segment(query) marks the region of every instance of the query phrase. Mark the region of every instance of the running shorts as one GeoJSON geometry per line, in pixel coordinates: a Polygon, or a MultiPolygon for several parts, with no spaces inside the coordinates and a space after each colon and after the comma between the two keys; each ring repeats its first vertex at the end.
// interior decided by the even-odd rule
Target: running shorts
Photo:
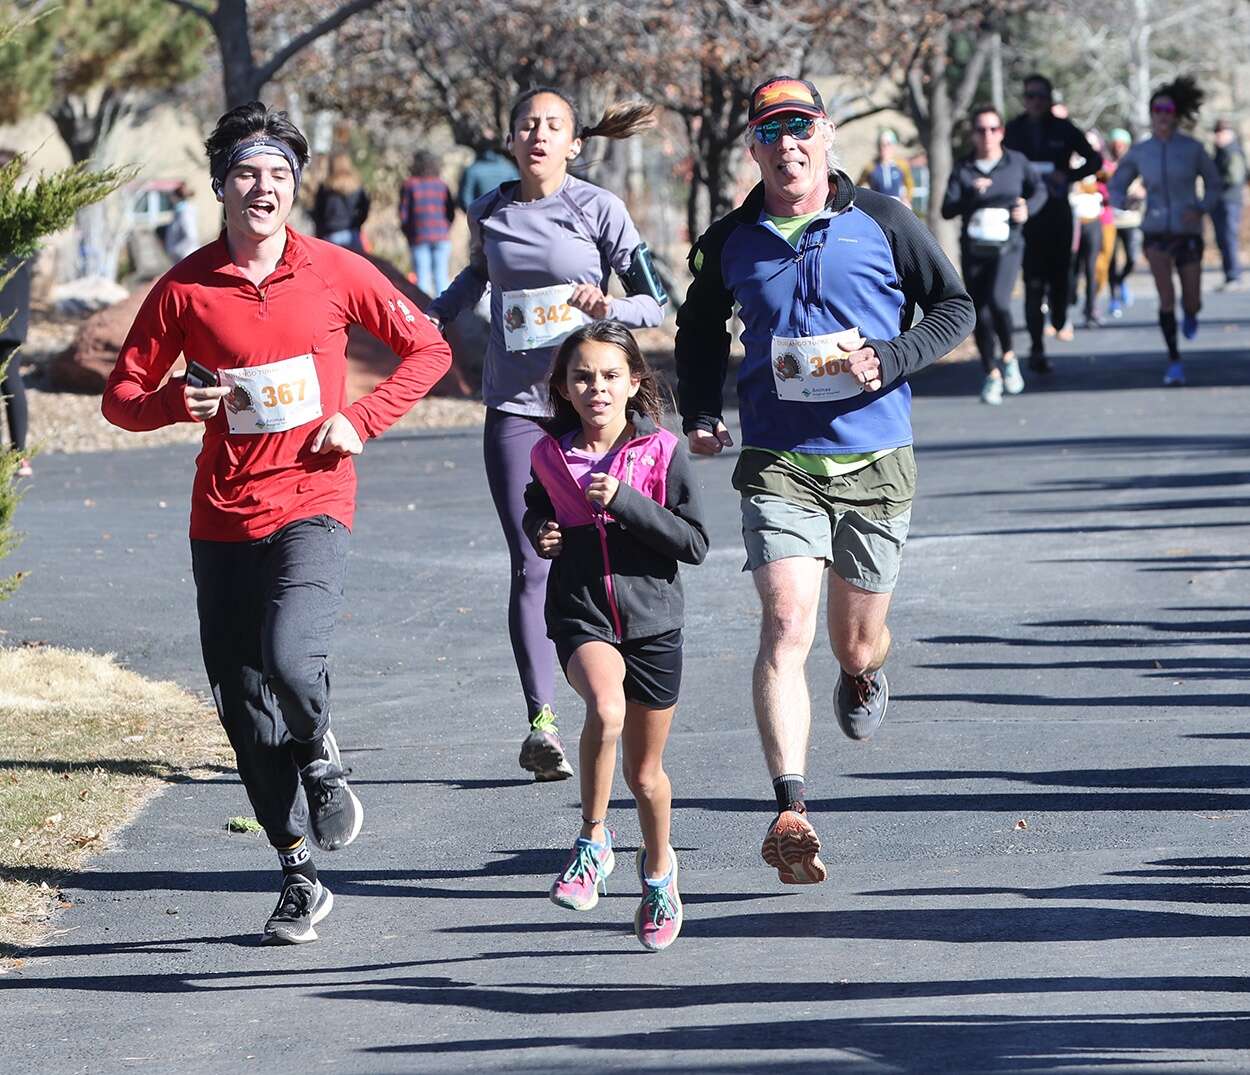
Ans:
{"type": "Polygon", "coordinates": [[[743,569],[753,571],[766,563],[793,556],[821,558],[846,582],[869,592],[888,593],[894,589],[901,565],[901,555],[909,529],[911,502],[915,492],[916,472],[912,447],[905,446],[852,473],[827,478],[815,476],[763,450],[743,449],[732,482],[741,495],[742,527],[747,559],[743,569]]]}
{"type": "Polygon", "coordinates": [[[580,633],[560,636],[553,639],[561,666],[567,675],[568,664],[574,652],[587,642],[601,642],[613,646],[621,655],[625,664],[624,693],[627,701],[652,709],[666,709],[676,704],[681,683],[683,631],[679,628],[659,635],[613,643],[596,636],[580,633]]]}
{"type": "Polygon", "coordinates": [[[1204,242],[1202,236],[1196,234],[1154,233],[1144,235],[1144,247],[1147,252],[1156,251],[1167,255],[1173,260],[1178,268],[1201,262],[1204,251],[1204,242]]]}

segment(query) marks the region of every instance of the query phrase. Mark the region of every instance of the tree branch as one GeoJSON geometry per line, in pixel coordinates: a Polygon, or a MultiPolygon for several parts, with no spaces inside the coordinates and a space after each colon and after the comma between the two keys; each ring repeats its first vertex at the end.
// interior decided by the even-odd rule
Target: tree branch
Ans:
{"type": "Polygon", "coordinates": [[[970,108],[983,71],[992,49],[995,33],[992,29],[984,29],[980,32],[975,50],[964,71],[955,95],[952,107],[955,115],[963,115],[970,108]]]}
{"type": "MultiPolygon", "coordinates": [[[[255,76],[256,86],[262,86],[272,79],[283,66],[294,56],[317,39],[334,30],[354,14],[377,5],[381,0],[350,0],[331,14],[302,33],[277,50],[269,60],[258,67],[255,76]]],[[[168,0],[189,6],[186,0],[168,0]]]]}
{"type": "Polygon", "coordinates": [[[167,0],[165,1],[185,11],[191,12],[203,18],[212,25],[214,22],[214,12],[188,0],[167,0]]]}

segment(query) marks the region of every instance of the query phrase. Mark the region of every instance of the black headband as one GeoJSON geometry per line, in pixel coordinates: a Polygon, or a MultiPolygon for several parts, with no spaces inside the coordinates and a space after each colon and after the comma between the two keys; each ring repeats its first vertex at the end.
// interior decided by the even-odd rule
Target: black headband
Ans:
{"type": "Polygon", "coordinates": [[[241,140],[233,146],[225,161],[224,167],[212,176],[212,186],[219,199],[222,194],[226,178],[233,168],[253,157],[273,153],[281,156],[289,163],[294,179],[295,190],[298,192],[302,175],[302,168],[293,150],[282,140],[262,135],[241,140]]]}

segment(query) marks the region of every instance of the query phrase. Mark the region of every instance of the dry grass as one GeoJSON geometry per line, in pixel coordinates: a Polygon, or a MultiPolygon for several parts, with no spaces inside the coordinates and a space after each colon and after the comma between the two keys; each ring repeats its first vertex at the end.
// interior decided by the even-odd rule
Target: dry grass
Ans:
{"type": "Polygon", "coordinates": [[[166,783],[186,781],[231,764],[231,756],[213,710],[171,683],[147,681],[106,656],[42,647],[0,650],[0,838],[0,959],[11,956],[46,932],[51,917],[64,902],[58,891],[59,882],[105,845],[111,835],[166,783]]]}

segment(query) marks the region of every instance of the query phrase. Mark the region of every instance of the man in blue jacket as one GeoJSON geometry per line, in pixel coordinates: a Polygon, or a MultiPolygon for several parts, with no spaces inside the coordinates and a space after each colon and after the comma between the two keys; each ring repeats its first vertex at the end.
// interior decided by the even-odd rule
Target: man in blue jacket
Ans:
{"type": "Polygon", "coordinates": [[[738,304],[745,355],[737,380],[743,443],[733,482],[741,497],[746,558],[762,603],[762,635],[752,681],[756,719],[779,810],[761,850],[784,884],[816,883],[826,878],[819,840],[806,815],[804,775],[811,713],[803,666],[813,642],[824,572],[828,565],[829,638],[840,669],[833,709],[841,729],[851,739],[868,739],[885,716],[889,689],[882,668],[891,642],[886,618],[908,529],[915,477],[907,375],[935,361],[970,334],[974,310],[954,268],[914,214],[894,198],[855,187],[833,157],[833,128],[816,88],[805,80],[775,76],[754,89],[749,108],[749,145],[762,179],[740,207],[712,225],[691,250],[692,285],[678,316],[676,351],[680,407],[692,452],[714,455],[733,443],[722,421],[722,396],[731,340],[725,325],[738,304]],[[925,317],[909,328],[917,306],[925,317]]]}

